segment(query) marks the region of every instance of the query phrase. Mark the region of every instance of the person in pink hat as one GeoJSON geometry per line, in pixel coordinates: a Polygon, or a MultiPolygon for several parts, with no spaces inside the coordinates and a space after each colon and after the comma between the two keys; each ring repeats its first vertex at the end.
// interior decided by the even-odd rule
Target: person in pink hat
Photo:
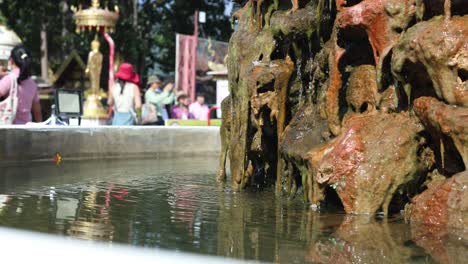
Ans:
{"type": "Polygon", "coordinates": [[[111,125],[120,126],[136,125],[137,115],[142,105],[140,91],[138,85],[140,80],[138,74],[134,72],[133,66],[127,62],[120,65],[120,66],[116,76],[117,81],[115,83],[112,90],[109,93],[108,104],[113,107],[114,114],[111,125]]]}

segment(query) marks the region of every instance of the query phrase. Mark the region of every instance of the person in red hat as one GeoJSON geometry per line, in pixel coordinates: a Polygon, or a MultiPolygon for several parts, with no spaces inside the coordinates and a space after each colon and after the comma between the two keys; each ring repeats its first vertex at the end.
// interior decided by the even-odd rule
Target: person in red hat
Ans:
{"type": "Polygon", "coordinates": [[[140,91],[138,85],[140,80],[138,74],[134,72],[133,66],[128,63],[122,63],[116,75],[117,80],[109,94],[108,104],[113,107],[114,115],[112,121],[112,125],[121,126],[135,125],[137,120],[137,114],[142,105],[140,91]]]}

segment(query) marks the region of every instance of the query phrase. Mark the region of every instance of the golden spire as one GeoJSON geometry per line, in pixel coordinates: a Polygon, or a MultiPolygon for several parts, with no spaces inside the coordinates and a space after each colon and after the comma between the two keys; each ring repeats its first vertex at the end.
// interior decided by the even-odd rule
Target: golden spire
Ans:
{"type": "Polygon", "coordinates": [[[99,0],[92,0],[92,7],[97,9],[101,7],[100,6],[99,0]]]}

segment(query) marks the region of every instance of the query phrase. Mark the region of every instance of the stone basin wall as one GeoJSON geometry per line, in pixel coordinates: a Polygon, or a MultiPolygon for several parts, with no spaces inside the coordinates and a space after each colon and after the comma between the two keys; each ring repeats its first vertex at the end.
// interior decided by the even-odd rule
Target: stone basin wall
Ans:
{"type": "Polygon", "coordinates": [[[315,208],[327,203],[334,191],[347,213],[372,215],[378,212],[389,213],[389,208],[400,212],[408,202],[408,219],[420,222],[427,210],[418,210],[417,206],[424,206],[430,195],[438,195],[431,188],[457,183],[456,188],[446,187],[446,192],[457,191],[455,197],[463,197],[463,202],[453,199],[442,199],[441,204],[451,210],[441,210],[439,218],[432,216],[432,223],[444,225],[451,214],[464,224],[468,218],[466,174],[468,155],[468,6],[464,0],[250,0],[237,2],[241,8],[232,16],[238,26],[231,39],[228,59],[230,96],[223,104],[223,125],[221,129],[222,150],[218,180],[225,179],[225,159],[229,157],[232,187],[239,189],[275,185],[277,192],[290,197],[301,197],[315,208]],[[411,199],[428,188],[423,198],[411,199]],[[435,184],[429,183],[441,180],[451,182],[435,184]],[[460,208],[453,206],[450,201],[456,201],[460,208]]]}
{"type": "Polygon", "coordinates": [[[9,127],[0,127],[0,164],[36,161],[51,161],[57,152],[65,160],[90,159],[137,158],[158,158],[187,156],[208,157],[216,157],[219,153],[220,146],[219,127],[89,127],[39,127],[11,126],[9,127]]]}

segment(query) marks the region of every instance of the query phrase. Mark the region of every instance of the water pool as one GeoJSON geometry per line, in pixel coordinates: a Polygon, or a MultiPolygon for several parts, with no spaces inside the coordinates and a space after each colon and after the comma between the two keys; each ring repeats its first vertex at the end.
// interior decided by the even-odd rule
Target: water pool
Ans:
{"type": "Polygon", "coordinates": [[[52,163],[29,163],[2,167],[0,179],[0,226],[16,228],[92,240],[133,245],[138,247],[157,248],[250,260],[287,263],[335,262],[340,263],[425,263],[442,262],[461,263],[468,258],[468,242],[463,232],[444,232],[440,237],[424,229],[411,228],[398,216],[386,220],[347,216],[339,212],[313,212],[298,199],[291,201],[276,198],[271,191],[237,193],[215,181],[217,158],[188,158],[148,160],[66,161],[57,166],[52,163]]]}

